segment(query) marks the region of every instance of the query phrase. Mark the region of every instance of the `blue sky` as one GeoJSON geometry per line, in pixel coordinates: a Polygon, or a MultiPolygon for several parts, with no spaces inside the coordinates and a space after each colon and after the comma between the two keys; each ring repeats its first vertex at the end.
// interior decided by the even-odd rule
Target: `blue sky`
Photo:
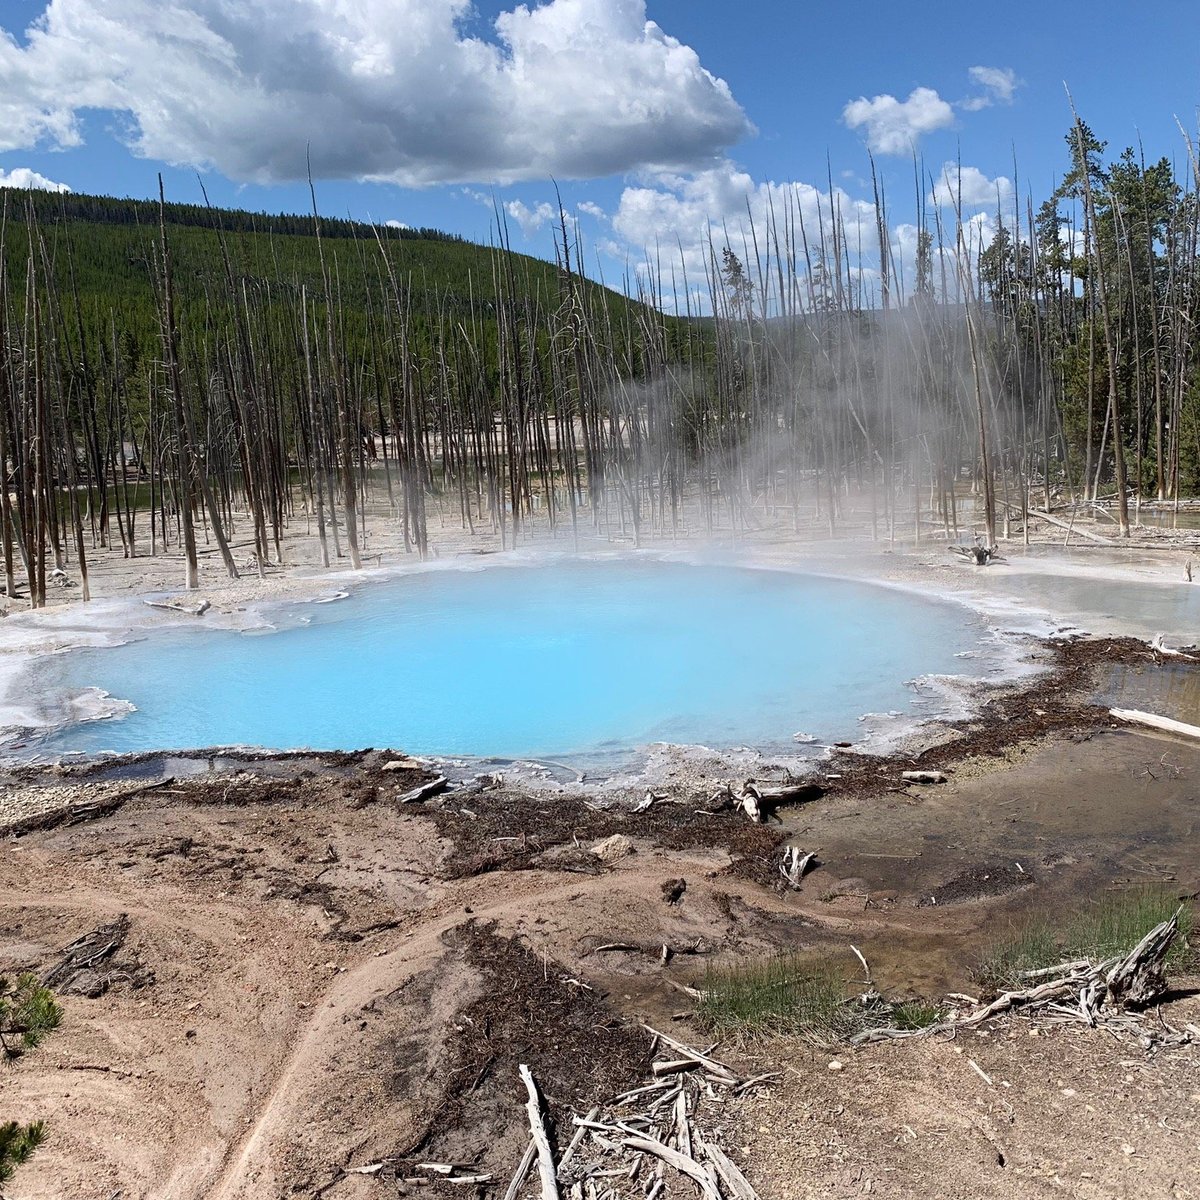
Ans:
{"type": "Polygon", "coordinates": [[[486,241],[491,235],[493,197],[508,207],[513,247],[552,256],[553,173],[588,245],[590,263],[612,280],[652,241],[697,243],[705,216],[727,225],[767,195],[764,184],[799,183],[815,198],[827,191],[827,161],[846,205],[869,202],[869,144],[886,185],[893,225],[914,219],[913,146],[934,178],[952,161],[972,170],[966,190],[985,211],[1018,168],[1017,190],[1043,197],[1064,167],[1068,82],[1082,116],[1115,151],[1142,136],[1149,158],[1167,154],[1185,168],[1184,145],[1174,119],[1195,130],[1200,99],[1200,3],[1182,0],[1136,5],[1101,0],[1079,9],[1018,0],[999,11],[958,4],[683,0],[555,0],[523,10],[490,0],[260,0],[233,6],[208,0],[0,0],[0,171],[19,181],[32,172],[80,191],[148,197],[162,170],[172,199],[199,200],[198,168],[215,203],[272,211],[303,211],[309,202],[298,164],[310,144],[322,207],[327,213],[434,226],[486,241]]]}

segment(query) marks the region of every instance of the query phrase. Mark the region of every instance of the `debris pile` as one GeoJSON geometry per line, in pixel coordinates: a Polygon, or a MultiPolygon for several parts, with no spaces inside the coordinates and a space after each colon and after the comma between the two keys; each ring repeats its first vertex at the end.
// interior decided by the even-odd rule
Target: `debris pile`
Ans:
{"type": "Polygon", "coordinates": [[[154,973],[143,964],[136,950],[125,946],[131,926],[128,914],[121,914],[115,921],[97,928],[64,947],[58,962],[42,974],[40,982],[44,986],[64,995],[78,995],[93,999],[97,998],[117,984],[126,984],[136,990],[154,983],[154,973]]]}
{"type": "Polygon", "coordinates": [[[1179,931],[1180,909],[1168,920],[1153,927],[1130,952],[1100,961],[1081,959],[1023,972],[1025,987],[1006,989],[990,1002],[982,1005],[973,997],[951,996],[971,1006],[943,1021],[918,1029],[877,1028],[867,1029],[850,1040],[856,1044],[899,1038],[917,1037],[979,1026],[988,1020],[1014,1010],[1037,1014],[1047,1021],[1085,1024],[1136,1037],[1146,1047],[1183,1045],[1200,1041],[1200,1027],[1189,1024],[1177,1029],[1158,1014],[1153,1027],[1144,1021],[1139,1012],[1166,994],[1165,961],[1179,931]]]}

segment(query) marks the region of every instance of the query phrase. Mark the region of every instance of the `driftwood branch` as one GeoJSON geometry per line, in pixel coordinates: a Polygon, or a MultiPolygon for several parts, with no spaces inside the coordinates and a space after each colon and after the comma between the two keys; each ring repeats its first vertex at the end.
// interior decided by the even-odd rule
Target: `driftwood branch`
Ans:
{"type": "Polygon", "coordinates": [[[1129,1010],[1143,1007],[1162,996],[1166,989],[1164,963],[1178,932],[1180,909],[1168,920],[1156,925],[1129,953],[1100,962],[1077,960],[1026,973],[1025,978],[1035,982],[1029,987],[1006,990],[989,1003],[966,1014],[921,1029],[903,1030],[888,1027],[869,1029],[850,1039],[855,1044],[924,1036],[977,1026],[999,1015],[1018,1008],[1025,1012],[1051,1011],[1056,1015],[1076,1019],[1093,1027],[1103,1025],[1162,1042],[1191,1042],[1192,1034],[1145,1028],[1129,1010]]]}
{"type": "Polygon", "coordinates": [[[443,776],[439,776],[433,780],[418,786],[403,794],[398,799],[399,804],[420,803],[448,789],[449,785],[448,779],[443,776]]]}
{"type": "Polygon", "coordinates": [[[527,1111],[532,1139],[536,1146],[541,1188],[542,1200],[559,1200],[557,1180],[557,1167],[554,1161],[552,1148],[542,1115],[541,1103],[535,1080],[528,1066],[521,1063],[519,1071],[528,1093],[527,1111]]]}
{"type": "Polygon", "coordinates": [[[780,873],[787,886],[793,890],[799,890],[804,876],[817,865],[816,852],[805,853],[795,846],[790,846],[785,850],[783,861],[780,866],[780,873]]]}

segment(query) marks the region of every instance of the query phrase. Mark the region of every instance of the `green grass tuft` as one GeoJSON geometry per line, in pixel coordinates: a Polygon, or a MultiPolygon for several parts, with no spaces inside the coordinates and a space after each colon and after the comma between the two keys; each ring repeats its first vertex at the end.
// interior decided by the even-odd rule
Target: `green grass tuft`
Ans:
{"type": "Polygon", "coordinates": [[[941,1006],[918,1000],[911,1000],[894,1004],[891,1013],[891,1024],[897,1029],[911,1031],[928,1028],[939,1023],[945,1015],[941,1006]]]}
{"type": "Polygon", "coordinates": [[[710,967],[703,982],[699,1013],[716,1035],[749,1038],[784,1034],[804,1037],[825,1044],[837,1041],[855,1031],[861,1022],[853,1007],[845,1002],[850,990],[845,976],[829,962],[785,954],[724,968],[710,967]]]}
{"type": "Polygon", "coordinates": [[[1076,958],[1100,961],[1127,953],[1152,929],[1180,909],[1179,933],[1167,956],[1167,965],[1181,966],[1191,954],[1190,939],[1194,925],[1194,911],[1190,900],[1181,905],[1177,895],[1163,888],[1149,887],[1107,893],[1092,903],[1055,921],[1043,916],[1021,925],[989,947],[974,971],[977,981],[995,990],[1024,985],[1026,973],[1076,958]]]}
{"type": "Polygon", "coordinates": [[[976,979],[987,988],[999,990],[1018,984],[1026,972],[1053,965],[1063,960],[1064,954],[1059,941],[1049,923],[1043,918],[1037,918],[1021,926],[1012,928],[1009,933],[989,946],[973,972],[976,979]]]}

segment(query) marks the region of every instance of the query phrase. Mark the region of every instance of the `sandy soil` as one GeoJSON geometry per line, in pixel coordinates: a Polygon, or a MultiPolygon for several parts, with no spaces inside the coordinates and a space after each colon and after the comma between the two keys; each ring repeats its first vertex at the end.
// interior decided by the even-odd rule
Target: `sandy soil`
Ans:
{"type": "MultiPolygon", "coordinates": [[[[1194,1047],[1152,1057],[1075,1027],[1046,1028],[1016,1018],[990,1034],[885,1046],[851,1056],[818,1055],[798,1044],[774,1043],[770,1059],[788,1073],[786,1085],[737,1103],[728,1115],[727,1135],[749,1167],[749,1177],[765,1194],[778,1198],[882,1196],[897,1200],[1074,1197],[1093,1199],[1119,1197],[1189,1198],[1200,1195],[1200,1067],[1194,1047]]],[[[1194,995],[1173,1005],[1173,1015],[1195,1021],[1200,1005],[1194,995]]]]}
{"type": "MultiPolygon", "coordinates": [[[[421,770],[384,770],[386,753],[270,762],[177,780],[93,778],[78,770],[12,780],[0,803],[11,836],[0,859],[0,970],[51,970],[75,938],[129,915],[124,943],[63,995],[64,1027],[2,1076],[4,1116],[48,1120],[49,1141],[11,1185],[13,1200],[56,1197],[368,1197],[393,1194],[395,1186],[343,1170],[393,1154],[466,1163],[506,1181],[527,1140],[517,1063],[532,1064],[564,1133],[568,1114],[645,1077],[648,1047],[639,1019],[704,1040],[678,987],[701,980],[706,966],[784,948],[845,955],[857,943],[895,992],[936,995],[970,986],[970,965],[986,937],[1032,908],[1077,903],[1100,889],[1153,879],[1188,895],[1200,889],[1200,834],[1195,805],[1200,749],[1176,740],[1088,726],[1008,740],[993,731],[955,764],[947,784],[902,790],[894,761],[871,788],[848,772],[824,797],[783,813],[782,825],[754,826],[732,812],[704,813],[710,780],[636,815],[628,798],[534,797],[489,779],[416,805],[398,803],[421,770]],[[782,841],[819,849],[822,865],[795,894],[770,886],[782,841]],[[632,851],[603,862],[589,848],[619,831],[632,851]],[[994,888],[1017,861],[1028,882],[994,888]]],[[[745,1167],[766,1199],[812,1195],[1196,1195],[1198,1048],[1156,1053],[1102,1033],[1032,1030],[1018,1019],[971,1037],[872,1048],[821,1055],[787,1042],[723,1050],[750,1071],[783,1068],[783,1079],[714,1113],[710,1130],[745,1167]]],[[[1198,1021],[1197,1000],[1184,979],[1171,1019],[1198,1021]]]]}

